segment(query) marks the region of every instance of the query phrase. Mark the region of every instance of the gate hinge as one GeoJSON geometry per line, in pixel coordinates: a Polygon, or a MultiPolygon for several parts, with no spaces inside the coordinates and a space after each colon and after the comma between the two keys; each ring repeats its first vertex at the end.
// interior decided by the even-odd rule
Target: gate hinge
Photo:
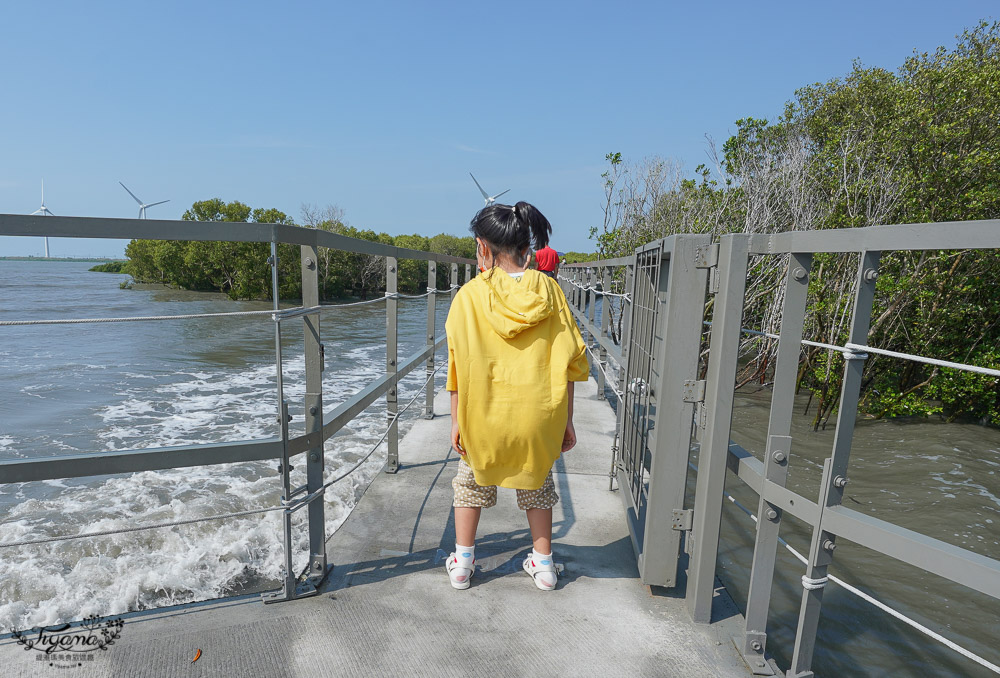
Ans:
{"type": "Polygon", "coordinates": [[[696,404],[695,420],[699,430],[704,431],[707,425],[707,408],[703,400],[696,404]]]}
{"type": "Polygon", "coordinates": [[[715,243],[707,245],[700,246],[695,249],[696,268],[710,268],[718,266],[719,254],[719,243],[715,243]]]}
{"type": "Polygon", "coordinates": [[[706,387],[706,380],[684,380],[683,385],[682,394],[684,402],[696,403],[705,401],[706,387]]]}
{"type": "Polygon", "coordinates": [[[672,529],[679,531],[690,531],[693,526],[693,509],[674,509],[672,512],[672,529]]]}
{"type": "Polygon", "coordinates": [[[709,280],[708,285],[710,294],[717,294],[719,290],[720,286],[718,263],[719,259],[719,243],[713,243],[713,244],[697,247],[695,257],[695,268],[708,268],[709,280]]]}

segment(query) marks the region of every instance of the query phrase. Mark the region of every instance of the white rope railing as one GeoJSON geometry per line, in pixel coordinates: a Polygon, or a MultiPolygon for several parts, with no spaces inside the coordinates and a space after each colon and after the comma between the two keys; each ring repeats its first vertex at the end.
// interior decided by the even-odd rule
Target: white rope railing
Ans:
{"type": "Polygon", "coordinates": [[[954,369],[982,374],[990,376],[1000,377],[1000,370],[942,360],[915,355],[897,352],[850,343],[846,343],[846,347],[851,350],[868,352],[895,358],[908,360],[954,369]]]}
{"type": "MultiPolygon", "coordinates": [[[[443,292],[429,287],[426,293],[418,295],[410,295],[386,292],[384,296],[361,301],[337,304],[324,304],[308,307],[294,307],[285,309],[209,313],[99,318],[16,320],[0,320],[0,326],[70,325],[75,324],[116,323],[215,318],[233,318],[270,316],[272,320],[279,322],[285,320],[315,313],[384,302],[389,299],[418,299],[443,292]]],[[[459,285],[452,285],[444,294],[460,287],[459,285]]]]}
{"type": "Polygon", "coordinates": [[[596,295],[621,298],[631,301],[631,296],[627,293],[614,293],[605,291],[594,286],[581,284],[560,274],[558,278],[579,289],[592,292],[596,295]]]}
{"type": "MultiPolygon", "coordinates": [[[[1000,666],[989,661],[943,636],[855,587],[832,575],[823,578],[813,579],[803,576],[802,581],[803,588],[809,590],[821,588],[825,585],[827,579],[920,632],[938,641],[967,658],[996,673],[1000,674],[1000,666]]],[[[803,564],[808,565],[808,559],[790,545],[782,538],[778,536],[778,542],[803,564]]],[[[731,502],[750,517],[754,522],[758,522],[757,516],[749,509],[736,500],[730,493],[724,491],[724,496],[731,502]]],[[[689,463],[692,468],[697,472],[697,467],[689,463]]]]}
{"type": "Polygon", "coordinates": [[[34,545],[91,537],[106,536],[117,534],[122,534],[215,520],[231,518],[280,510],[286,507],[280,506],[258,509],[180,520],[117,529],[58,536],[40,539],[9,542],[0,542],[0,548],[34,545]]]}
{"type": "MultiPolygon", "coordinates": [[[[867,359],[869,353],[964,371],[982,374],[988,376],[1000,377],[1000,369],[996,369],[926,357],[917,355],[887,350],[854,343],[847,343],[843,346],[802,339],[800,343],[804,345],[817,347],[841,352],[847,360],[867,359]]],[[[741,332],[748,335],[764,337],[777,340],[781,338],[779,334],[764,332],[746,328],[741,328],[741,332]]],[[[705,326],[712,326],[711,321],[704,321],[705,326]]]]}
{"type": "MultiPolygon", "coordinates": [[[[843,346],[803,339],[800,344],[841,352],[847,360],[867,359],[868,353],[963,371],[996,377],[1000,377],[1000,369],[991,368],[944,360],[851,343],[847,343],[843,346]]],[[[560,274],[559,278],[579,289],[609,296],[623,297],[630,300],[627,294],[622,295],[603,292],[588,285],[583,285],[560,274]]],[[[743,333],[772,339],[781,339],[779,334],[764,332],[746,328],[741,328],[743,333]]],[[[706,321],[705,324],[711,326],[711,322],[706,321]]]]}
{"type": "MultiPolygon", "coordinates": [[[[452,284],[447,289],[441,290],[434,287],[427,287],[426,289],[428,294],[450,294],[451,291],[458,289],[462,286],[457,284],[452,284]]],[[[420,296],[426,296],[425,294],[420,296]]]]}

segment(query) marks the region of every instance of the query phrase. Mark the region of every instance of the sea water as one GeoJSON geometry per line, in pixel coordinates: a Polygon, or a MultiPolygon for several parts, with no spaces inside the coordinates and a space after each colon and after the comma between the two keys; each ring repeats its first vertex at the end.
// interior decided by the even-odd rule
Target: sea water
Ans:
{"type": "MultiPolygon", "coordinates": [[[[0,627],[3,631],[279,587],[284,563],[280,512],[37,545],[2,547],[5,543],[127,528],[276,506],[282,489],[275,460],[38,482],[0,484],[0,627]]],[[[248,318],[213,318],[143,322],[0,327],[0,459],[52,457],[118,450],[278,437],[274,323],[266,315],[248,318]]],[[[0,319],[55,319],[170,315],[270,309],[270,302],[233,302],[223,295],[141,286],[125,291],[118,286],[126,276],[88,271],[89,263],[0,261],[0,319]]],[[[327,412],[385,371],[385,303],[326,311],[322,318],[322,339],[325,345],[324,402],[327,412]]],[[[346,469],[368,453],[387,426],[385,402],[380,399],[325,444],[327,477],[346,469]]],[[[302,434],[304,385],[301,319],[283,322],[283,382],[293,418],[292,435],[302,434]]],[[[342,522],[386,459],[385,442],[355,473],[328,489],[324,498],[328,533],[342,522]]],[[[426,342],[426,301],[399,301],[399,358],[421,351],[426,342]]],[[[306,511],[294,513],[293,548],[296,573],[307,564],[306,511]]],[[[400,384],[400,408],[416,394],[426,378],[420,367],[400,384]]],[[[401,436],[423,411],[422,396],[400,419],[401,436]]],[[[437,328],[442,333],[449,299],[438,297],[437,328]]],[[[293,487],[304,482],[304,464],[295,464],[293,487]]],[[[444,370],[435,377],[434,390],[444,386],[444,370]]]]}

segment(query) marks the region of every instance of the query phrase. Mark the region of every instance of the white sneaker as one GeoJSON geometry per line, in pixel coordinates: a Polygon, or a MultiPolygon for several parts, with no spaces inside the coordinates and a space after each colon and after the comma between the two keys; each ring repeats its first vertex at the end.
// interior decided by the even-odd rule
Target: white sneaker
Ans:
{"type": "Polygon", "coordinates": [[[523,569],[532,577],[536,587],[542,590],[555,590],[559,567],[555,564],[551,555],[547,556],[535,557],[533,553],[529,553],[526,557],[523,563],[523,569]],[[542,573],[551,573],[550,577],[542,573]]]}
{"type": "Polygon", "coordinates": [[[469,589],[471,583],[471,579],[475,570],[475,560],[473,559],[471,568],[463,567],[459,565],[459,561],[455,553],[451,553],[446,561],[446,567],[452,587],[459,590],[469,589]]]}

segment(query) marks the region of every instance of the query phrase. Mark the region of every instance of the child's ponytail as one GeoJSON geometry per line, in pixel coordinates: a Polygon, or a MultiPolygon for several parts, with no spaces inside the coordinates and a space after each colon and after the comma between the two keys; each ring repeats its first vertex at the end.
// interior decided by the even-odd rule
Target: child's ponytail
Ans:
{"type": "Polygon", "coordinates": [[[546,247],[552,230],[549,222],[543,214],[531,204],[523,201],[519,201],[512,208],[515,217],[519,224],[523,224],[527,226],[536,250],[546,247]]]}
{"type": "Polygon", "coordinates": [[[547,246],[552,229],[548,219],[535,207],[526,201],[519,201],[515,205],[493,204],[485,207],[476,214],[470,225],[470,231],[476,236],[488,243],[494,254],[501,254],[517,262],[522,262],[522,252],[533,243],[536,250],[547,246]]]}

